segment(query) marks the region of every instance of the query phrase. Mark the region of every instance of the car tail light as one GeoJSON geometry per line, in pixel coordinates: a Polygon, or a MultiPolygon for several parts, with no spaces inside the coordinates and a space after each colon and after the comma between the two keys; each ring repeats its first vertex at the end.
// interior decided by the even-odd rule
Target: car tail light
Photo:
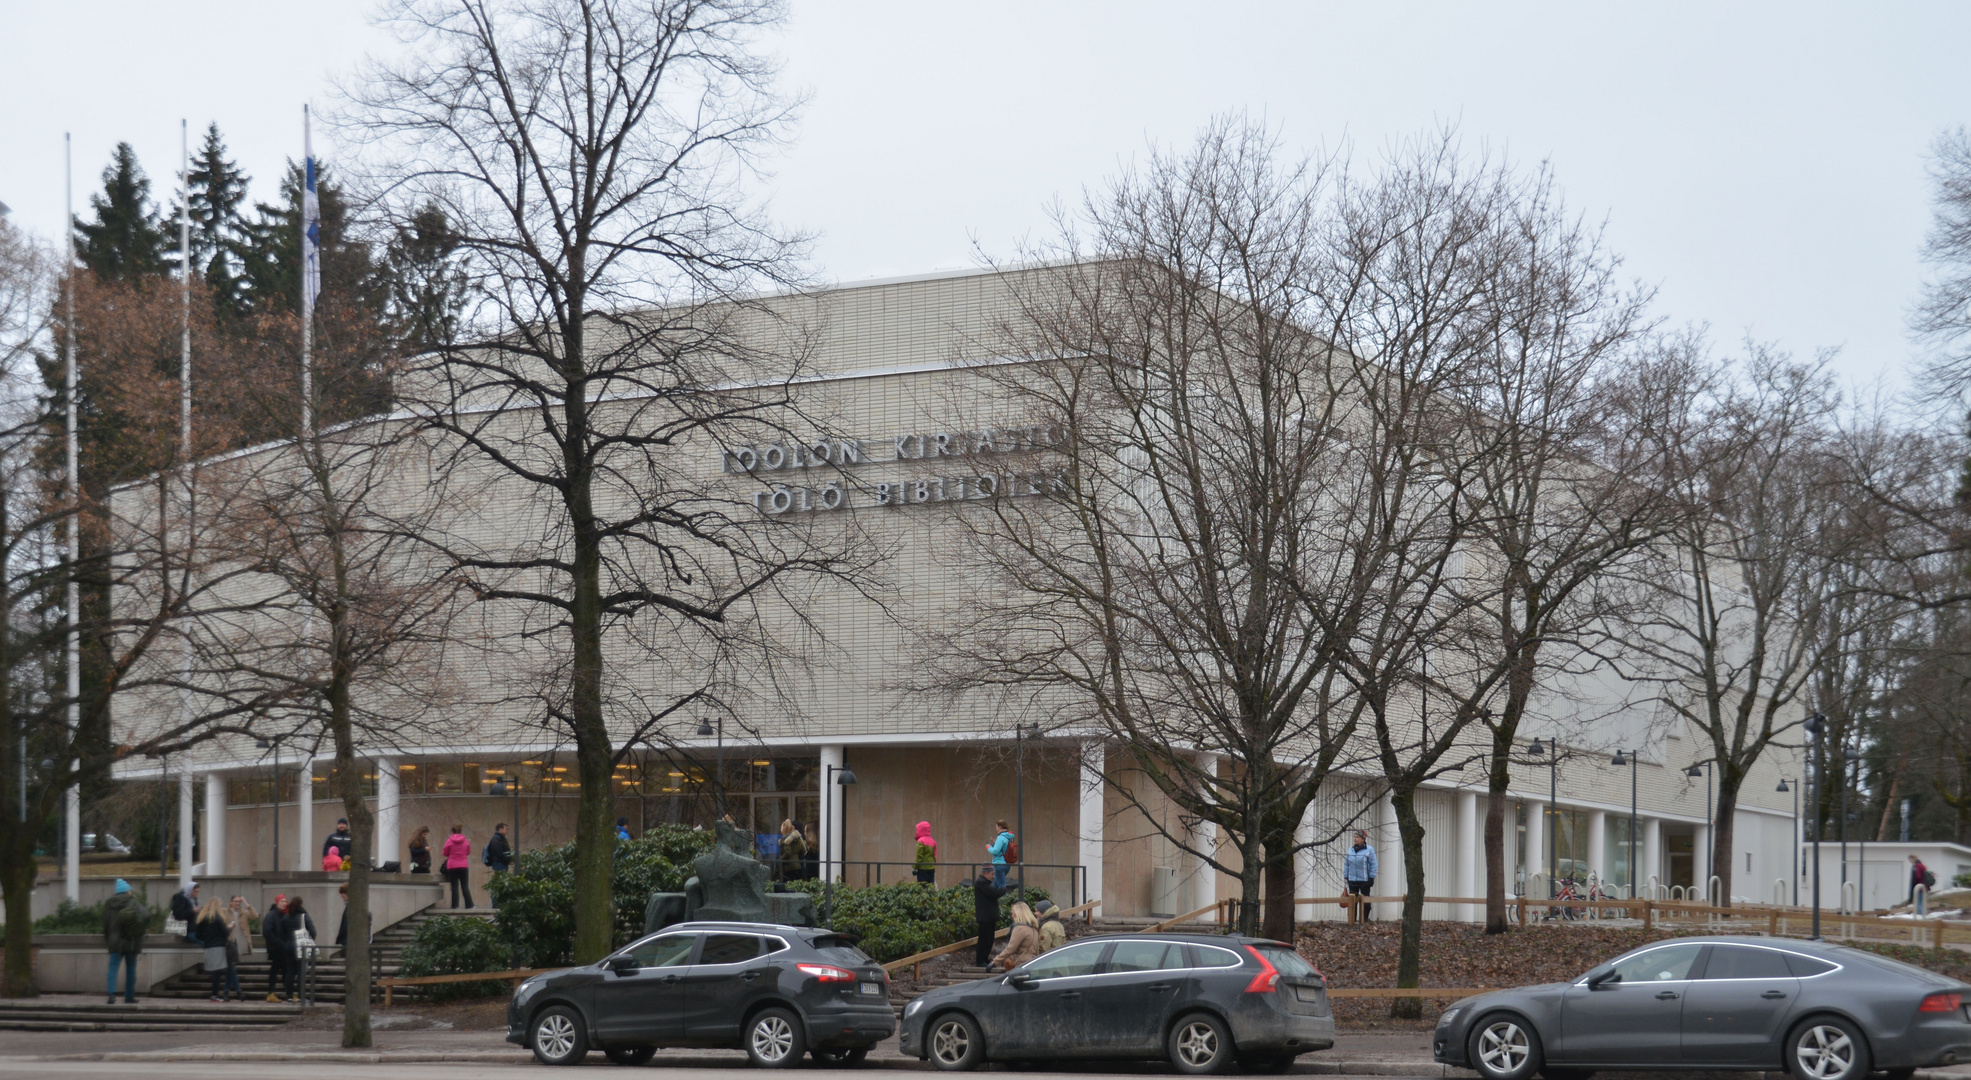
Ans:
{"type": "Polygon", "coordinates": [[[1924,998],[1919,1006],[1919,1012],[1930,1012],[1947,1013],[1956,1012],[1961,1006],[1963,996],[1959,993],[1944,993],[1940,992],[1929,995],[1924,998]]]}
{"type": "Polygon", "coordinates": [[[798,970],[805,974],[815,977],[819,982],[852,982],[858,978],[854,972],[833,966],[804,963],[797,965],[798,970]]]}
{"type": "Polygon", "coordinates": [[[1277,985],[1280,976],[1277,970],[1258,949],[1248,944],[1247,949],[1260,965],[1260,970],[1253,978],[1245,989],[1246,993],[1265,993],[1273,991],[1277,985]]]}

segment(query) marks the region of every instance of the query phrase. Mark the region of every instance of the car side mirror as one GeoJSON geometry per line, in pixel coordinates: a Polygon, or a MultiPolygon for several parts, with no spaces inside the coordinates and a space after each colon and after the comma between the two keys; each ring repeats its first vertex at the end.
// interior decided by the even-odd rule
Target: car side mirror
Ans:
{"type": "Polygon", "coordinates": [[[1006,979],[1007,984],[1022,989],[1027,989],[1032,977],[1028,971],[1017,971],[1008,975],[1006,979]]]}
{"type": "Polygon", "coordinates": [[[1591,974],[1587,980],[1587,985],[1590,990],[1598,990],[1607,985],[1621,982],[1619,975],[1612,967],[1591,974]]]}
{"type": "Polygon", "coordinates": [[[619,955],[605,960],[603,966],[605,970],[621,973],[635,972],[639,966],[634,957],[629,955],[619,955]]]}

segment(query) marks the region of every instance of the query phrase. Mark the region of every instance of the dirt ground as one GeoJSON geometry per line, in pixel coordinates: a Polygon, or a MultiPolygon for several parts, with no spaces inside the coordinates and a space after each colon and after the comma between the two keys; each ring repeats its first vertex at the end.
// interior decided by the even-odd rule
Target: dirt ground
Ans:
{"type": "MultiPolygon", "coordinates": [[[[371,1006],[372,1031],[441,1031],[484,1032],[505,1030],[507,998],[503,997],[444,1003],[401,1004],[387,1010],[379,1004],[371,1006]]],[[[317,1006],[286,1027],[294,1030],[315,1031],[341,1031],[344,1020],[342,1007],[338,1006],[317,1006]]]]}

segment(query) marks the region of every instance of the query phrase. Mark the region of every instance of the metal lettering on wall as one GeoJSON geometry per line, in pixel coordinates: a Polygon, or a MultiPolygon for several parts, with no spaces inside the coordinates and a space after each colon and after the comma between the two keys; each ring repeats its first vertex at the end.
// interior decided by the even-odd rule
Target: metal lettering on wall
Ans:
{"type": "MultiPolygon", "coordinates": [[[[828,439],[779,442],[720,450],[721,472],[756,475],[772,472],[1028,453],[1058,448],[1066,435],[1062,429],[1049,424],[963,431],[897,434],[875,444],[888,450],[889,457],[873,457],[868,440],[828,439]]],[[[1057,472],[999,472],[907,478],[897,481],[832,480],[815,486],[775,483],[772,488],[753,493],[755,508],[766,514],[832,511],[860,507],[885,507],[1054,494],[1065,489],[1065,473],[1057,472]]]]}

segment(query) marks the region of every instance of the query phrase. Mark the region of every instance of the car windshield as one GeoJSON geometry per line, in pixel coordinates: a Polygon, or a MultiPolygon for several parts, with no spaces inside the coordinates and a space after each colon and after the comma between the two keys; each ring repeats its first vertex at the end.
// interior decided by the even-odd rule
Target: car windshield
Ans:
{"type": "Polygon", "coordinates": [[[1281,975],[1300,978],[1312,977],[1317,974],[1316,969],[1295,951],[1281,945],[1257,945],[1256,949],[1281,975]]]}
{"type": "Polygon", "coordinates": [[[847,938],[839,935],[823,935],[813,939],[811,944],[818,958],[840,964],[853,965],[868,964],[874,962],[847,938]]]}

